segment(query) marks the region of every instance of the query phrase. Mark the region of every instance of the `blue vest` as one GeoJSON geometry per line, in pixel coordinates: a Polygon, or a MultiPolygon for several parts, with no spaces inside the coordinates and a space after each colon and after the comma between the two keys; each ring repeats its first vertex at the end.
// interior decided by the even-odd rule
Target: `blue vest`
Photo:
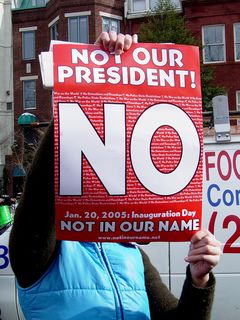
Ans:
{"type": "Polygon", "coordinates": [[[149,305],[145,287],[144,270],[141,254],[136,246],[129,244],[107,243],[92,243],[88,242],[84,243],[71,241],[61,241],[60,251],[55,260],[44,275],[33,285],[27,288],[23,288],[18,285],[19,300],[26,320],[116,320],[150,320],[149,305]]]}

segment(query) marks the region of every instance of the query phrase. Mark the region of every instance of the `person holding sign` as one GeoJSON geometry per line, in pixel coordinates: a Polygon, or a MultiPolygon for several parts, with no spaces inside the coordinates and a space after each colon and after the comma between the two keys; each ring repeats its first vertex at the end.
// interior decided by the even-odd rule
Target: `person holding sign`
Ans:
{"type": "MultiPolygon", "coordinates": [[[[221,253],[220,244],[208,230],[202,230],[195,233],[190,242],[189,255],[184,260],[189,263],[187,268],[186,277],[181,296],[179,300],[175,298],[163,283],[157,271],[151,263],[145,252],[136,245],[131,243],[103,243],[56,240],[55,229],[54,182],[54,132],[52,122],[36,154],[28,174],[23,195],[17,208],[10,237],[9,247],[10,261],[18,283],[19,300],[26,319],[46,320],[52,318],[58,320],[74,319],[109,320],[122,319],[127,320],[170,319],[184,319],[205,320],[210,319],[211,309],[214,295],[215,279],[211,271],[218,263],[221,253]]],[[[129,49],[132,43],[137,41],[137,37],[110,32],[101,34],[96,42],[103,46],[105,50],[119,54],[129,49]]]]}

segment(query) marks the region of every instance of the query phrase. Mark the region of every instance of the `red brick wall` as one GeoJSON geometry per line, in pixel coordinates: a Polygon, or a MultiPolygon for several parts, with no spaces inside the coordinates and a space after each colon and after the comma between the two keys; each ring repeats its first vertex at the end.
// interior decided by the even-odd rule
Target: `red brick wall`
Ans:
{"type": "MultiPolygon", "coordinates": [[[[124,0],[91,0],[87,1],[83,0],[50,0],[45,8],[12,11],[13,31],[13,55],[14,85],[14,110],[15,138],[20,146],[22,143],[21,135],[22,129],[17,123],[19,116],[24,112],[30,112],[36,115],[41,122],[51,121],[52,115],[52,110],[51,91],[43,88],[40,71],[38,56],[41,52],[49,50],[50,36],[50,31],[48,24],[59,15],[58,26],[59,40],[68,41],[68,20],[63,14],[68,13],[86,11],[91,11],[89,18],[89,42],[93,43],[102,30],[102,19],[99,15],[99,11],[117,15],[123,17],[123,10],[124,0]],[[36,45],[36,57],[34,60],[22,61],[22,32],[19,32],[19,28],[32,27],[37,26],[35,43],[36,45]],[[36,109],[23,110],[23,84],[19,77],[30,76],[39,76],[36,85],[36,109]],[[31,73],[26,73],[26,64],[31,63],[31,73]]],[[[13,157],[9,157],[7,164],[10,178],[12,167],[18,160],[13,157]]],[[[9,188],[12,189],[12,180],[10,179],[9,184],[9,188]]],[[[121,27],[124,33],[123,26],[122,22],[121,27]]]]}
{"type": "MultiPolygon", "coordinates": [[[[91,0],[87,1],[83,0],[50,0],[45,8],[35,9],[20,11],[13,11],[12,17],[13,23],[13,57],[14,79],[14,113],[16,132],[19,128],[17,121],[18,117],[23,113],[22,83],[20,77],[31,75],[38,75],[36,92],[37,104],[37,109],[28,111],[37,115],[40,121],[49,121],[52,117],[51,94],[49,90],[43,89],[39,67],[38,54],[42,51],[48,50],[49,46],[50,37],[48,25],[55,17],[59,16],[58,26],[59,40],[68,40],[68,19],[64,17],[64,13],[84,11],[91,11],[91,16],[89,16],[89,33],[90,43],[93,43],[102,29],[102,20],[99,15],[99,11],[124,16],[124,0],[91,0]],[[22,60],[22,35],[18,28],[28,27],[37,26],[36,37],[36,60],[26,61],[31,64],[32,70],[30,74],[26,74],[26,62],[22,60]]],[[[214,64],[216,77],[216,83],[229,89],[228,93],[230,109],[235,109],[236,102],[235,97],[236,90],[240,90],[240,82],[239,78],[240,70],[240,64],[234,61],[233,32],[233,22],[240,22],[240,1],[214,0],[195,0],[189,1],[185,0],[183,3],[183,10],[189,27],[196,36],[201,40],[201,29],[202,25],[224,23],[226,27],[226,37],[227,63],[214,64]]],[[[121,31],[124,33],[138,33],[143,19],[123,20],[121,23],[121,31]]]]}
{"type": "Polygon", "coordinates": [[[52,118],[51,95],[50,91],[43,89],[42,84],[39,66],[38,55],[43,51],[47,51],[49,47],[50,37],[50,32],[48,25],[53,19],[59,16],[58,26],[59,40],[68,41],[68,19],[64,17],[65,13],[79,12],[84,11],[91,11],[91,16],[89,16],[89,37],[90,43],[93,43],[102,30],[102,19],[99,15],[99,11],[113,14],[123,16],[123,8],[124,0],[108,0],[88,1],[70,0],[66,1],[62,0],[50,0],[46,8],[34,9],[29,10],[13,11],[12,17],[13,23],[13,38],[14,70],[15,125],[17,126],[17,119],[23,112],[22,83],[19,77],[35,75],[38,75],[36,92],[37,108],[28,111],[38,116],[40,121],[48,121],[52,118]],[[37,26],[36,35],[36,60],[24,61],[22,59],[22,34],[18,28],[31,27],[33,26],[37,26]],[[28,74],[26,72],[26,63],[31,63],[32,72],[28,74]]]}
{"type": "Polygon", "coordinates": [[[37,105],[36,109],[28,110],[27,111],[37,115],[40,121],[48,121],[51,117],[52,113],[51,108],[51,104],[50,91],[43,89],[40,72],[38,56],[42,51],[48,50],[49,46],[49,31],[46,23],[41,19],[44,15],[44,9],[40,9],[38,10],[29,10],[35,12],[27,12],[23,17],[23,13],[19,11],[13,13],[13,59],[14,81],[14,114],[15,126],[17,126],[17,119],[23,112],[27,112],[23,108],[23,84],[19,77],[32,76],[38,76],[38,79],[36,83],[36,97],[37,105]],[[36,37],[35,42],[36,48],[35,59],[26,61],[22,60],[22,32],[19,31],[19,28],[32,27],[37,25],[37,29],[35,32],[36,37]],[[31,64],[31,73],[26,73],[26,65],[27,63],[31,64]],[[25,17],[27,13],[27,20],[25,17]]]}
{"type": "MultiPolygon", "coordinates": [[[[89,16],[89,29],[90,43],[93,43],[100,32],[102,27],[102,20],[98,12],[101,11],[121,16],[124,14],[123,10],[124,0],[89,0],[89,2],[76,0],[50,0],[46,8],[20,11],[13,11],[13,31],[14,67],[14,86],[15,108],[15,122],[20,114],[24,112],[22,105],[22,83],[19,79],[23,76],[32,75],[38,75],[39,79],[37,82],[37,109],[31,111],[38,116],[41,121],[46,121],[50,119],[52,115],[51,106],[51,97],[50,92],[42,88],[38,59],[30,61],[32,68],[31,74],[26,74],[26,62],[22,61],[22,57],[21,32],[17,31],[22,27],[37,26],[36,37],[36,57],[41,51],[48,50],[50,37],[48,25],[55,17],[59,16],[58,27],[59,39],[63,40],[67,40],[68,36],[68,19],[64,17],[64,13],[84,11],[91,11],[91,16],[89,16]]],[[[235,97],[236,90],[240,90],[239,72],[240,65],[234,61],[233,28],[233,23],[240,21],[240,1],[215,0],[217,1],[198,0],[186,1],[183,1],[183,8],[187,23],[193,34],[201,40],[201,29],[203,25],[212,24],[225,24],[226,32],[226,45],[227,63],[214,64],[216,79],[216,83],[227,88],[230,105],[230,109],[235,109],[236,102],[235,97]]],[[[138,33],[143,19],[123,20],[121,24],[121,31],[125,33],[138,33]]]]}
{"type": "Polygon", "coordinates": [[[234,61],[234,47],[233,24],[240,21],[240,1],[230,1],[222,0],[210,1],[202,0],[198,1],[194,0],[195,1],[183,1],[184,16],[185,16],[188,26],[196,37],[201,41],[201,32],[202,26],[207,25],[221,24],[225,25],[226,57],[226,63],[217,63],[213,64],[215,76],[215,83],[226,88],[228,91],[229,106],[231,110],[236,110],[236,91],[240,89],[240,80],[239,76],[240,72],[240,63],[234,61]]]}

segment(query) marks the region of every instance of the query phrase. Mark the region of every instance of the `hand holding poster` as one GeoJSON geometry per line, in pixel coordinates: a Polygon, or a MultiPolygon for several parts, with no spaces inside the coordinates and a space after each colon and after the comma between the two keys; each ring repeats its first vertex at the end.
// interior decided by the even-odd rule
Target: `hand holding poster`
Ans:
{"type": "Polygon", "coordinates": [[[112,241],[117,242],[144,241],[187,241],[201,226],[202,180],[202,112],[198,47],[168,44],[144,44],[132,45],[131,49],[121,55],[109,54],[96,45],[66,44],[53,45],[54,77],[55,154],[55,188],[56,210],[56,230],[58,239],[66,239],[84,241],[112,241]]]}

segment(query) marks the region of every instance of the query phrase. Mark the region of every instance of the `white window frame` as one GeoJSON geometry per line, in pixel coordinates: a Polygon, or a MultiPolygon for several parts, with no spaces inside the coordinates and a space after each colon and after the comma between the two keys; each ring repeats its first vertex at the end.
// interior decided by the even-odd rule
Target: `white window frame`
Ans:
{"type": "Polygon", "coordinates": [[[141,10],[135,10],[134,5],[134,0],[131,0],[130,7],[131,5],[131,12],[137,13],[141,12],[145,12],[149,10],[149,0],[145,0],[145,9],[141,10]]]}
{"type": "MultiPolygon", "coordinates": [[[[142,13],[150,11],[154,9],[155,5],[152,6],[152,1],[154,1],[155,3],[155,0],[143,0],[145,3],[145,9],[143,10],[137,10],[139,11],[134,10],[134,0],[128,0],[128,8],[130,12],[131,13],[135,14],[142,13]]],[[[176,9],[181,9],[181,1],[179,0],[179,3],[178,4],[175,2],[178,2],[177,0],[171,0],[172,4],[174,4],[176,7],[176,9]]],[[[156,0],[156,5],[157,5],[157,1],[156,0]]]]}
{"type": "Polygon", "coordinates": [[[50,34],[50,40],[58,40],[58,35],[59,35],[58,32],[57,28],[59,19],[59,16],[55,17],[48,25],[50,34]],[[56,27],[56,30],[55,29],[54,34],[56,31],[57,36],[57,37],[53,38],[53,31],[56,27]]]}
{"type": "Polygon", "coordinates": [[[64,17],[68,18],[71,17],[86,16],[90,16],[91,15],[91,11],[83,11],[81,12],[76,12],[66,13],[65,12],[64,17]]]}
{"type": "MultiPolygon", "coordinates": [[[[73,18],[77,18],[81,19],[81,17],[86,18],[87,18],[87,39],[86,43],[89,43],[89,21],[88,16],[91,15],[91,11],[84,11],[82,12],[77,12],[67,13],[64,15],[67,19],[68,17],[68,41],[72,41],[70,39],[70,19],[73,18]]],[[[81,39],[78,39],[78,43],[79,41],[81,39]]]]}
{"type": "Polygon", "coordinates": [[[58,24],[57,22],[51,26],[50,29],[50,40],[58,40],[58,35],[59,37],[58,30],[58,24]]]}
{"type": "Polygon", "coordinates": [[[29,27],[19,28],[19,32],[23,33],[22,34],[22,59],[25,61],[30,60],[34,60],[36,57],[36,34],[37,26],[31,26],[33,27],[29,27]],[[25,54],[24,45],[24,35],[29,32],[34,33],[34,39],[33,37],[34,42],[33,45],[34,49],[33,56],[26,58],[25,54]]]}
{"type": "MultiPolygon", "coordinates": [[[[37,4],[37,1],[39,0],[32,0],[32,5],[35,6],[39,6],[41,5],[37,4]]],[[[46,5],[46,0],[43,0],[44,4],[40,4],[42,5],[40,6],[46,5]]]]}
{"type": "MultiPolygon", "coordinates": [[[[239,46],[240,47],[240,34],[239,36],[239,40],[237,43],[236,30],[236,26],[239,26],[240,28],[240,22],[238,23],[234,23],[233,25],[234,41],[234,53],[235,61],[240,61],[240,55],[239,53],[239,58],[237,58],[237,53],[236,46],[239,45],[239,46]]],[[[239,52],[240,50],[239,48],[239,52]]]]}
{"type": "Polygon", "coordinates": [[[53,20],[48,23],[48,27],[50,28],[50,27],[59,21],[59,16],[56,16],[53,20]]]}
{"type": "Polygon", "coordinates": [[[203,60],[204,64],[209,64],[222,63],[226,62],[226,40],[225,25],[223,24],[215,24],[213,25],[206,25],[202,26],[202,35],[203,53],[203,60]],[[222,43],[218,43],[207,45],[205,45],[204,33],[204,29],[207,27],[222,27],[222,31],[223,41],[222,43]],[[205,54],[205,47],[210,45],[213,46],[217,46],[222,45],[223,47],[223,60],[215,61],[206,61],[205,54]]]}
{"type": "MultiPolygon", "coordinates": [[[[237,90],[236,93],[236,111],[240,111],[240,90],[237,90]]],[[[240,119],[237,120],[237,125],[240,125],[240,119]]]]}
{"type": "Polygon", "coordinates": [[[20,80],[22,81],[23,95],[23,109],[25,110],[29,110],[36,109],[36,83],[37,85],[36,81],[38,78],[38,76],[24,76],[26,77],[21,77],[20,80]],[[24,87],[26,82],[28,82],[29,81],[34,81],[35,83],[35,94],[34,107],[28,108],[26,108],[25,103],[25,89],[24,87]]]}
{"type": "Polygon", "coordinates": [[[116,21],[117,23],[117,30],[118,28],[117,33],[121,32],[120,31],[120,21],[124,20],[123,19],[123,17],[121,16],[116,15],[103,12],[100,11],[99,14],[102,18],[102,31],[103,29],[104,23],[104,19],[108,20],[111,24],[111,21],[116,21]]]}
{"type": "Polygon", "coordinates": [[[145,9],[141,10],[134,10],[134,0],[131,0],[130,3],[130,11],[136,13],[144,12],[149,11],[153,9],[151,3],[152,0],[143,0],[141,1],[145,2],[145,9]]]}

